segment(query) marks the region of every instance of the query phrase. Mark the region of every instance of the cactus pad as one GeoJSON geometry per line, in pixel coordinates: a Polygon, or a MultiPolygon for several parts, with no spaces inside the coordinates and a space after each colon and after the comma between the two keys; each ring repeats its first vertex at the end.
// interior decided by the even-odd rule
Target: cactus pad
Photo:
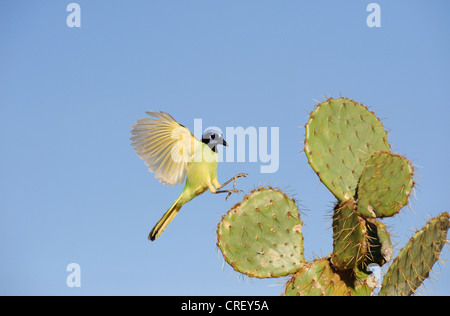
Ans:
{"type": "Polygon", "coordinates": [[[365,220],[356,214],[356,202],[352,199],[344,202],[338,203],[334,209],[333,220],[333,252],[331,256],[331,261],[334,267],[340,270],[348,269],[352,269],[362,262],[366,254],[368,246],[368,235],[365,220]]]}
{"type": "Polygon", "coordinates": [[[378,118],[364,106],[354,101],[343,98],[338,99],[330,99],[317,105],[316,109],[311,113],[310,118],[305,127],[305,151],[309,163],[324,184],[336,197],[340,201],[344,201],[354,197],[357,184],[366,160],[376,151],[389,151],[390,147],[387,141],[387,134],[378,118]]]}
{"type": "Polygon", "coordinates": [[[388,152],[375,152],[367,161],[361,175],[360,181],[358,185],[358,214],[367,217],[375,217],[379,218],[388,216],[392,216],[399,212],[402,207],[406,205],[413,186],[413,168],[407,159],[399,155],[388,152]]]}
{"type": "Polygon", "coordinates": [[[251,277],[265,278],[270,277],[281,277],[295,272],[305,263],[304,257],[302,227],[298,208],[294,201],[281,191],[270,188],[260,188],[244,198],[243,202],[237,204],[223,216],[217,230],[217,244],[227,262],[236,270],[251,277]]]}
{"type": "Polygon", "coordinates": [[[450,223],[450,214],[446,212],[432,219],[419,231],[417,231],[395,259],[384,277],[381,289],[378,295],[387,296],[408,296],[417,292],[415,291],[428,276],[435,262],[439,260],[440,253],[443,247],[447,242],[446,238],[450,223]]]}
{"type": "Polygon", "coordinates": [[[321,258],[307,263],[295,274],[294,274],[286,284],[284,296],[357,296],[362,295],[366,296],[371,294],[373,287],[370,287],[364,279],[356,280],[352,270],[343,271],[337,271],[332,268],[328,258],[321,258]]]}

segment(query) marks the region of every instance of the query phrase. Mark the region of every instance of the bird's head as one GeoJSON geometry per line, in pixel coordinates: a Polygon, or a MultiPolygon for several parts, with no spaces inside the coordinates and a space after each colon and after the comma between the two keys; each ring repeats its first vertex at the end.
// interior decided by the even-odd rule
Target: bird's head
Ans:
{"type": "Polygon", "coordinates": [[[207,129],[203,134],[202,138],[202,142],[206,144],[212,151],[217,152],[217,145],[221,145],[228,146],[227,142],[224,140],[223,135],[219,132],[215,130],[211,129],[207,129]]]}

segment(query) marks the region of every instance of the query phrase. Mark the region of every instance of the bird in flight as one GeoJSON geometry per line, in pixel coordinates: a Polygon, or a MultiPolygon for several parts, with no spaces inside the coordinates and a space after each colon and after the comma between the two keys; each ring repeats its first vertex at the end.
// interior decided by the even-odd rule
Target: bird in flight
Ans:
{"type": "Polygon", "coordinates": [[[159,112],[147,111],[146,114],[154,118],[142,118],[137,120],[131,131],[131,136],[132,145],[138,156],[144,160],[150,172],[155,173],[155,177],[162,183],[171,186],[181,184],[186,177],[185,186],[179,196],[153,228],[147,238],[152,241],[158,238],[177,214],[183,205],[207,190],[214,194],[223,193],[228,193],[227,198],[233,193],[242,192],[235,188],[236,182],[239,177],[247,177],[245,173],[239,173],[221,186],[217,179],[217,168],[218,162],[217,145],[229,146],[221,133],[210,129],[205,131],[200,142],[185,126],[178,123],[172,116],[165,112],[159,112]],[[223,190],[225,186],[234,180],[233,189],[223,190]]]}

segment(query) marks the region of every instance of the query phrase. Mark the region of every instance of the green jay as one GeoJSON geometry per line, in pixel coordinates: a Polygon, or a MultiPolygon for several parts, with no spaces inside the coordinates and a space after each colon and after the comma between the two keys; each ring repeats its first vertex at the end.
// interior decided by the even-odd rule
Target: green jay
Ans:
{"type": "Polygon", "coordinates": [[[228,193],[227,198],[233,193],[242,192],[234,188],[237,178],[248,176],[244,173],[238,174],[222,185],[218,182],[217,175],[218,156],[217,151],[217,145],[229,146],[221,133],[210,129],[205,131],[200,142],[185,126],[178,123],[172,116],[165,112],[159,112],[147,111],[146,114],[154,118],[142,118],[137,120],[131,131],[131,138],[132,144],[138,156],[144,160],[150,172],[155,173],[155,177],[164,184],[174,186],[181,183],[186,179],[185,186],[179,196],[153,228],[147,238],[152,241],[158,238],[177,214],[183,205],[207,190],[214,194],[221,193],[228,193]],[[229,190],[220,190],[226,185],[234,180],[233,189],[229,190]]]}

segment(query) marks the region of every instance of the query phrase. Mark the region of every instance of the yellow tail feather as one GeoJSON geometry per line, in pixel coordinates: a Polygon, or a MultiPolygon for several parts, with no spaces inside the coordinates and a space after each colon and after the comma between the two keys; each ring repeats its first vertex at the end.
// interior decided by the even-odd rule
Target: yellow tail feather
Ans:
{"type": "Polygon", "coordinates": [[[148,239],[152,241],[156,240],[162,233],[177,214],[181,208],[184,203],[179,203],[183,195],[182,193],[178,198],[166,212],[153,228],[149,234],[148,239]]]}

